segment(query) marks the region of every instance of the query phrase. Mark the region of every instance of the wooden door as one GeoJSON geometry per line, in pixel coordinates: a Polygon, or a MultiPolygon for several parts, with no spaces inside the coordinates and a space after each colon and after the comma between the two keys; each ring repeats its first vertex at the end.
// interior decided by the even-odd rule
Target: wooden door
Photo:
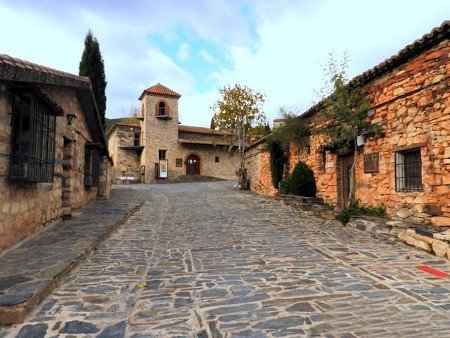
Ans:
{"type": "Polygon", "coordinates": [[[186,162],[186,175],[200,175],[200,158],[196,155],[194,154],[192,154],[188,156],[186,162]]]}
{"type": "Polygon", "coordinates": [[[339,165],[337,178],[338,182],[338,207],[342,208],[346,207],[349,200],[350,188],[350,177],[352,164],[354,159],[353,154],[342,156],[339,157],[339,165]]]}

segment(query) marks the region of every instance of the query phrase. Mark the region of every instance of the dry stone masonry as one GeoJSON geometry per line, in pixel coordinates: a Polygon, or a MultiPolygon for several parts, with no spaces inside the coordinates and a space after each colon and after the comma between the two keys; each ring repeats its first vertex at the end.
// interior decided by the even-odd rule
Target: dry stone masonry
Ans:
{"type": "MultiPolygon", "coordinates": [[[[369,116],[372,123],[381,127],[382,132],[378,135],[370,134],[364,135],[364,143],[359,148],[359,153],[356,159],[356,186],[355,195],[360,204],[386,208],[387,215],[396,220],[404,220],[416,224],[428,224],[443,230],[450,229],[450,41],[450,22],[447,21],[384,62],[355,78],[351,83],[359,83],[370,100],[369,116]]],[[[315,135],[311,138],[309,147],[299,148],[291,144],[289,151],[288,170],[292,170],[299,160],[306,162],[314,171],[318,194],[325,202],[343,208],[348,200],[348,171],[353,160],[353,154],[339,156],[327,149],[325,141],[321,135],[315,135]]],[[[271,196],[276,193],[272,187],[268,154],[262,143],[249,148],[247,152],[251,190],[271,196]]],[[[303,118],[310,118],[314,127],[322,107],[319,103],[304,113],[303,118]]],[[[408,242],[428,250],[433,250],[433,243],[416,242],[409,232],[408,242]]],[[[435,252],[443,253],[445,245],[436,241],[435,252]]]]}

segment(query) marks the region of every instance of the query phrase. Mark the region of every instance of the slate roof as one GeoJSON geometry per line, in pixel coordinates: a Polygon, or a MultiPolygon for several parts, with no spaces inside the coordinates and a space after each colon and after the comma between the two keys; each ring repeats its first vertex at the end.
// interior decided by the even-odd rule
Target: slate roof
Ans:
{"type": "Polygon", "coordinates": [[[148,93],[149,94],[154,94],[172,97],[179,98],[181,97],[181,95],[171,89],[164,86],[159,83],[155,85],[144,90],[142,94],[140,95],[139,100],[141,100],[144,94],[148,93]]]}
{"type": "Polygon", "coordinates": [[[106,132],[107,138],[111,134],[113,130],[117,128],[119,126],[128,126],[139,127],[140,129],[140,120],[130,117],[125,118],[109,119],[107,121],[107,125],[106,132]]]}
{"type": "MultiPolygon", "coordinates": [[[[33,91],[45,95],[45,90],[39,85],[47,85],[68,87],[72,87],[76,89],[86,120],[94,142],[102,145],[102,154],[108,155],[108,153],[103,129],[96,104],[93,92],[92,92],[90,79],[87,77],[80,76],[65,72],[33,63],[4,54],[0,54],[0,81],[10,83],[17,86],[28,88],[33,91]]],[[[56,104],[47,95],[48,102],[56,104]]]]}
{"type": "Polygon", "coordinates": [[[450,20],[446,20],[438,27],[434,28],[431,32],[424,35],[419,39],[416,40],[402,49],[396,54],[387,59],[376,66],[366,71],[352,80],[351,83],[358,84],[365,84],[398,66],[406,62],[410,59],[417,56],[419,52],[426,50],[442,41],[442,40],[450,38],[450,20]]]}
{"type": "Polygon", "coordinates": [[[220,130],[216,130],[208,128],[203,127],[199,127],[183,125],[179,125],[178,128],[179,131],[186,132],[197,133],[215,135],[232,135],[232,133],[226,131],[220,130]]]}
{"type": "MultiPolygon", "coordinates": [[[[442,24],[405,47],[397,53],[374,67],[353,78],[348,85],[351,87],[362,86],[369,83],[375,79],[380,77],[386,73],[407,62],[423,51],[431,48],[446,39],[450,39],[450,20],[446,20],[442,24]]],[[[321,101],[304,112],[301,116],[306,117],[310,117],[323,106],[324,101],[321,101]]]]}
{"type": "Polygon", "coordinates": [[[0,80],[4,80],[18,82],[27,82],[58,85],[69,86],[84,88],[91,88],[91,84],[89,78],[76,75],[40,65],[33,63],[4,54],[0,54],[0,80]]]}

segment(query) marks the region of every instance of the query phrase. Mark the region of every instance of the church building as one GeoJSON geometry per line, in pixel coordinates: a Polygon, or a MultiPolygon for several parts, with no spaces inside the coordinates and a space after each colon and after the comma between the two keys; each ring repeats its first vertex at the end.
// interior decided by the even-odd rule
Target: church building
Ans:
{"type": "Polygon", "coordinates": [[[116,178],[125,179],[130,179],[136,182],[151,183],[160,180],[173,180],[185,175],[190,176],[200,175],[224,179],[235,179],[239,163],[239,157],[232,145],[232,134],[225,131],[220,131],[208,128],[181,125],[179,121],[178,104],[181,95],[174,91],[158,83],[142,92],[139,98],[141,102],[141,116],[132,121],[128,118],[118,122],[111,129],[108,134],[109,149],[114,163],[116,178]]]}

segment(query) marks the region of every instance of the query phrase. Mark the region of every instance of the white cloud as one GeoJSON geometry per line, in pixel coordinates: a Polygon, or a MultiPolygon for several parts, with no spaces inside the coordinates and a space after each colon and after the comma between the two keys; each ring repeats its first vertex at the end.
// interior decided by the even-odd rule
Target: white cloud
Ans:
{"type": "Polygon", "coordinates": [[[142,90],[155,83],[160,82],[182,94],[180,109],[183,123],[208,126],[212,112],[208,108],[216,99],[217,91],[204,93],[197,88],[210,88],[206,85],[198,86],[202,80],[215,83],[218,88],[228,83],[240,82],[265,93],[267,97],[265,110],[271,120],[276,117],[279,106],[295,106],[303,110],[310,107],[314,90],[321,86],[321,65],[326,62],[328,53],[334,51],[339,54],[348,49],[351,58],[349,75],[354,76],[386,59],[448,18],[450,2],[441,0],[428,0],[426,5],[420,0],[379,0],[375,1],[335,0],[302,1],[294,0],[236,0],[154,1],[110,2],[85,0],[73,1],[47,0],[46,7],[33,0],[2,0],[0,7],[0,31],[9,33],[0,35],[1,52],[61,70],[77,73],[85,34],[90,27],[99,41],[104,60],[107,79],[107,117],[121,116],[131,105],[139,105],[137,98],[142,90]],[[195,78],[191,69],[181,67],[182,61],[194,56],[192,47],[182,42],[175,55],[166,55],[150,43],[149,36],[161,36],[170,40],[179,37],[180,28],[184,35],[218,46],[217,50],[227,50],[226,55],[214,58],[205,50],[198,51],[202,60],[216,67],[215,71],[202,74],[202,78],[195,78]],[[249,19],[242,14],[243,4],[255,15],[249,19]],[[227,68],[217,60],[231,60],[232,66],[227,68]]]}
{"type": "Polygon", "coordinates": [[[180,120],[182,124],[209,127],[211,119],[213,114],[210,108],[211,105],[217,100],[218,96],[217,91],[212,91],[207,93],[197,94],[193,94],[183,95],[180,100],[179,104],[179,108],[180,120]]]}
{"type": "MultiPolygon", "coordinates": [[[[315,97],[314,91],[320,88],[323,82],[322,66],[326,63],[330,52],[340,56],[347,50],[350,56],[349,76],[353,77],[383,61],[445,20],[445,12],[438,11],[430,4],[424,6],[420,1],[396,2],[381,0],[376,2],[346,1],[335,1],[320,1],[314,6],[305,7],[303,3],[286,8],[274,8],[263,2],[258,12],[263,19],[258,27],[258,34],[260,38],[259,47],[254,51],[249,47],[230,44],[229,52],[234,64],[233,69],[222,69],[211,75],[222,84],[239,82],[266,93],[267,99],[265,110],[270,120],[277,117],[279,106],[298,107],[302,112],[310,107],[315,97]],[[274,19],[268,14],[275,9],[274,19]],[[404,19],[403,24],[399,22],[404,19]]],[[[432,2],[450,10],[450,5],[437,0],[432,2]]]]}
{"type": "Polygon", "coordinates": [[[3,32],[0,37],[2,52],[11,56],[21,58],[33,62],[74,73],[78,73],[78,68],[83,48],[83,40],[77,42],[72,38],[71,33],[63,27],[59,29],[55,29],[53,23],[46,20],[45,16],[37,14],[31,11],[16,11],[0,4],[0,31],[3,32]],[[16,24],[23,22],[27,24],[16,24]],[[52,37],[44,39],[42,37],[52,37]],[[74,60],[73,55],[77,56],[74,60]]]}
{"type": "Polygon", "coordinates": [[[199,53],[202,59],[207,62],[212,64],[216,62],[212,55],[205,50],[201,50],[199,53]]]}
{"type": "Polygon", "coordinates": [[[189,59],[190,53],[190,49],[188,44],[186,43],[182,43],[184,44],[181,44],[179,49],[177,53],[177,58],[181,61],[185,61],[189,59]]]}

